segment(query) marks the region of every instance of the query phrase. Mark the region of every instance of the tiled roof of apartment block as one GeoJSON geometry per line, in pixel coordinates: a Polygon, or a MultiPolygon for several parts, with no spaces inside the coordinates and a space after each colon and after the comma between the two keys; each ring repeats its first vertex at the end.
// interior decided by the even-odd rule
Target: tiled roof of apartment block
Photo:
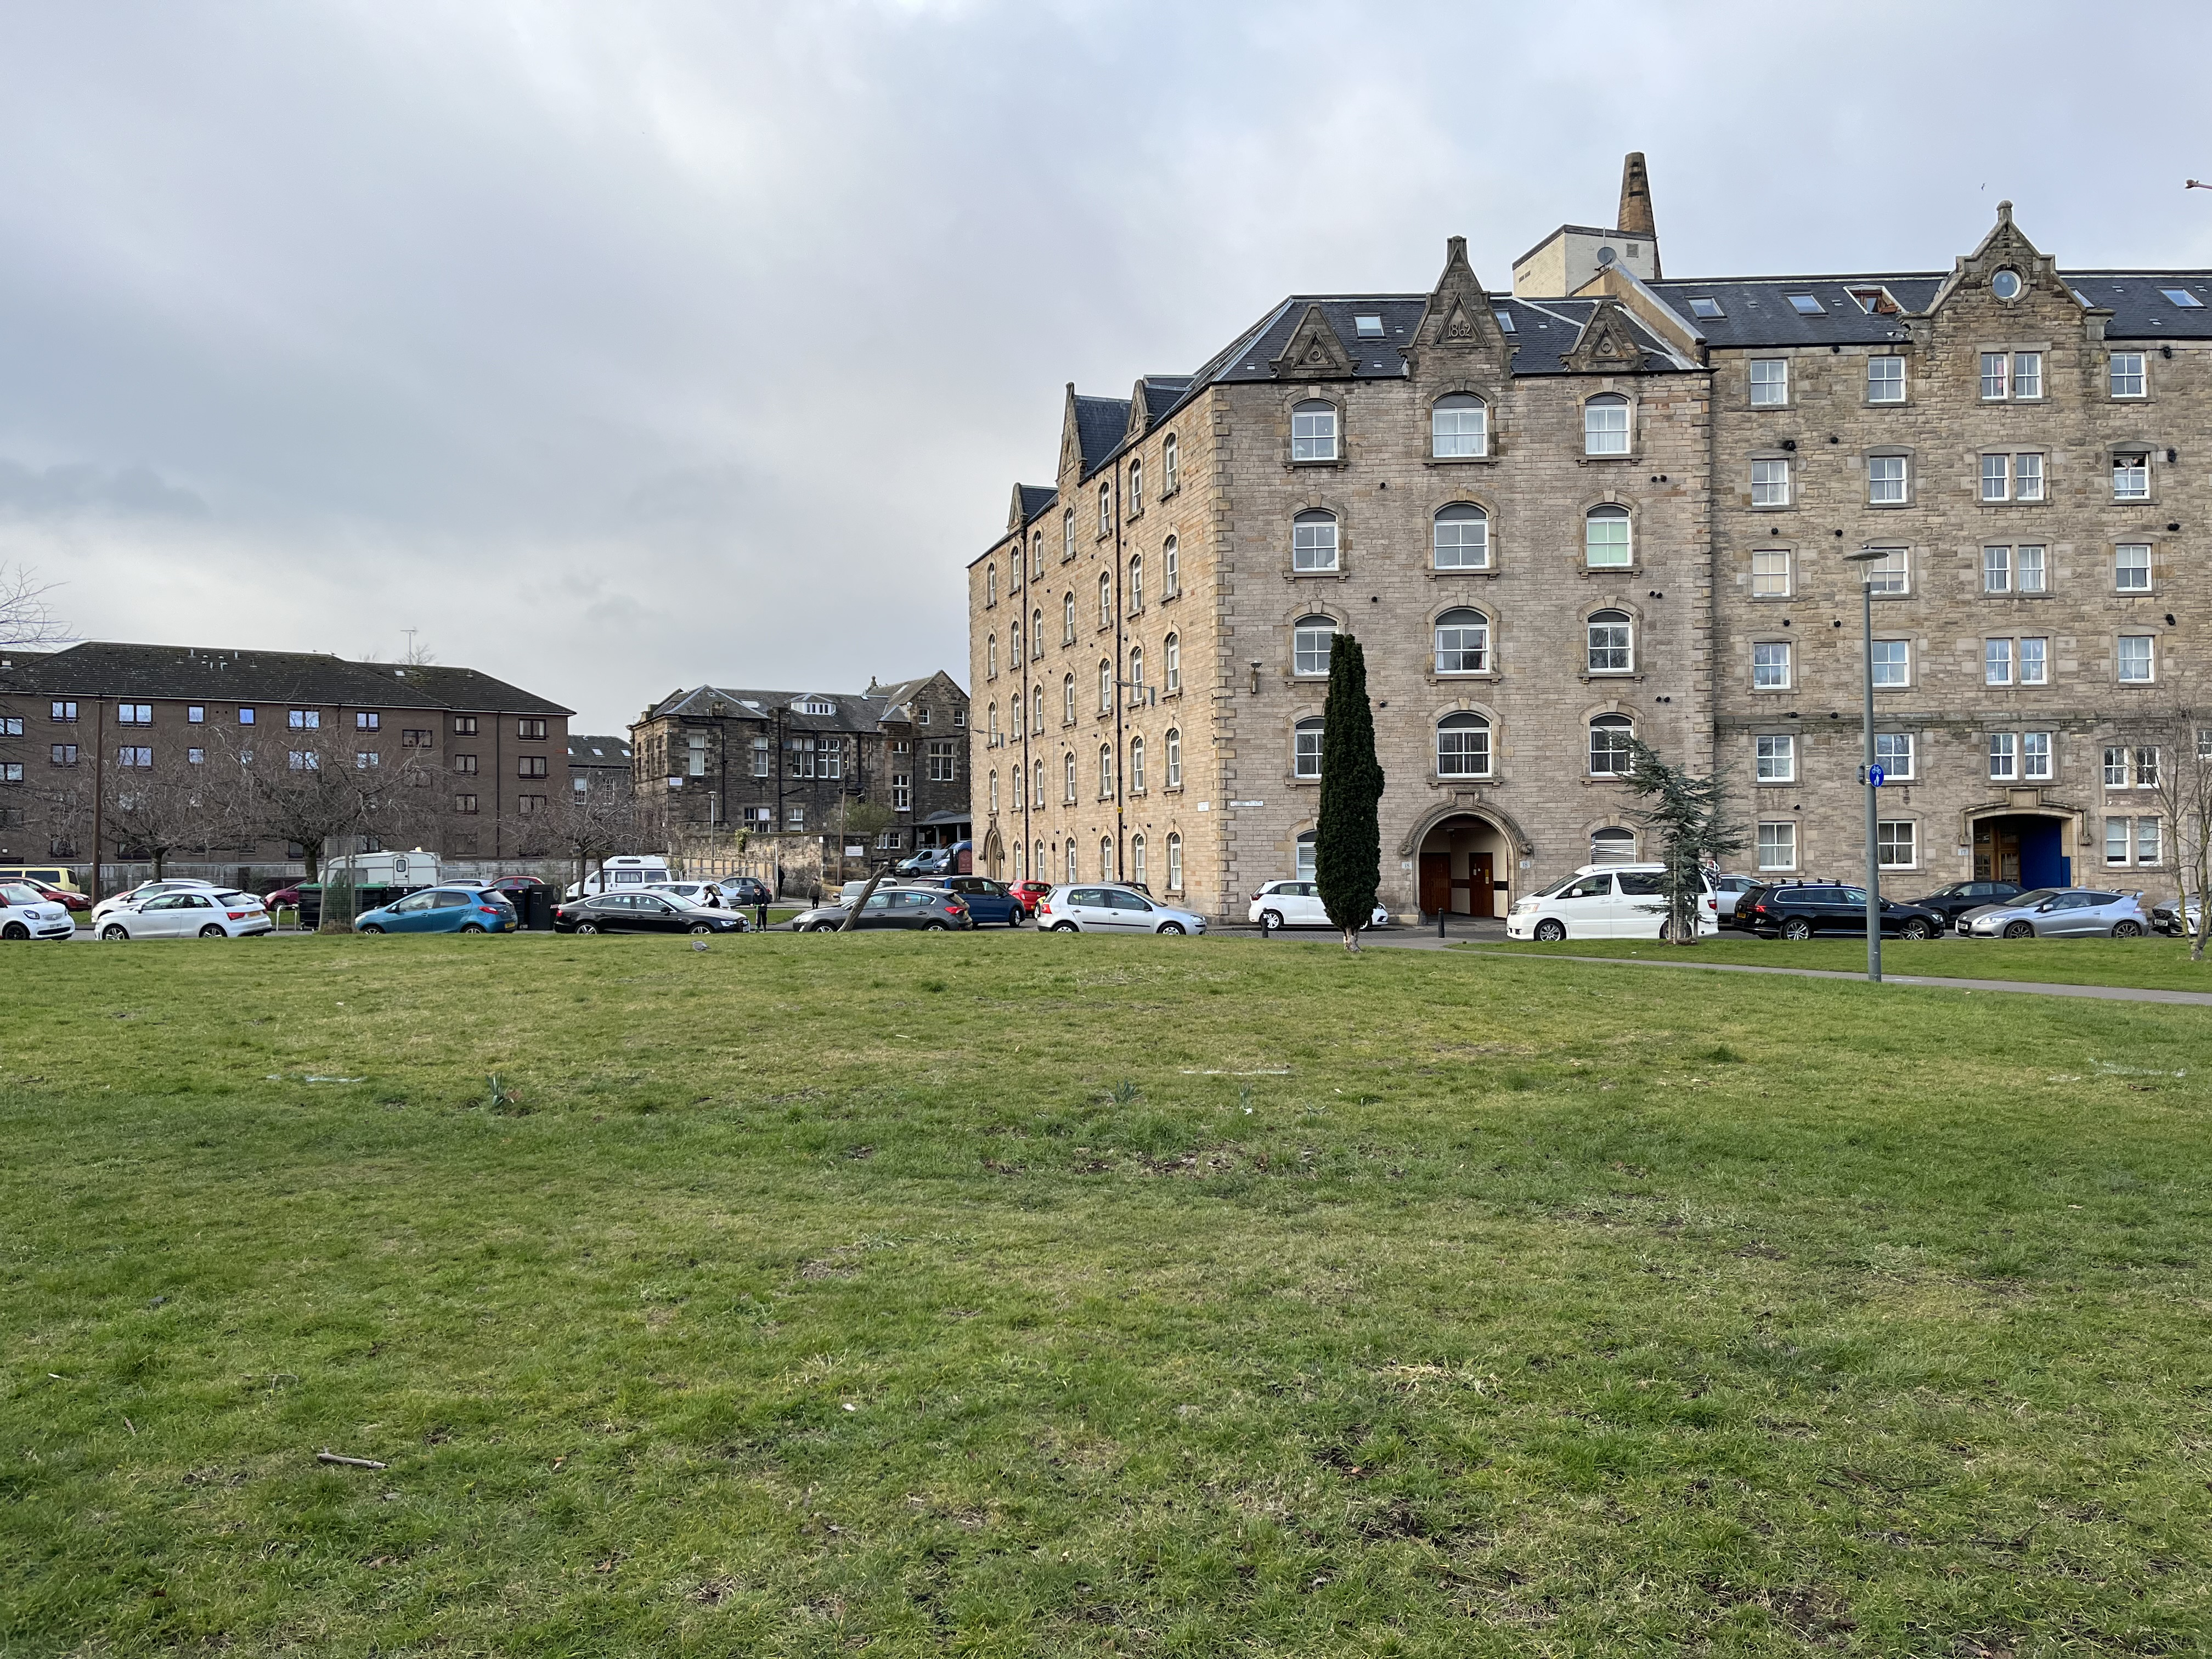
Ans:
{"type": "Polygon", "coordinates": [[[572,735],[568,738],[568,757],[570,766],[599,766],[628,768],[631,757],[631,743],[627,736],[572,735]]]}
{"type": "Polygon", "coordinates": [[[362,663],[325,653],[233,650],[88,641],[9,672],[28,690],[99,696],[425,708],[565,716],[573,711],[475,670],[441,665],[362,663]]]}
{"type": "Polygon", "coordinates": [[[1053,505],[1058,495],[1057,486],[1042,486],[1022,484],[1018,487],[1020,492],[1021,513],[1024,524],[1053,505]]]}
{"type": "MultiPolygon", "coordinates": [[[[1946,274],[1920,273],[1668,279],[1647,285],[1717,349],[1877,343],[1906,338],[1905,314],[1923,312],[1948,278],[1946,274]],[[1897,313],[1868,312],[1855,295],[1877,289],[1884,291],[1898,307],[1897,313]],[[1696,315],[1690,302],[1699,298],[1715,301],[1723,315],[1717,318],[1696,315]],[[1808,295],[1821,307],[1818,313],[1802,311],[1792,299],[1808,295]]],[[[2061,276],[2087,306],[2114,313],[2105,327],[2108,340],[2212,339],[2212,272],[2061,272],[2061,276]],[[2167,289],[2185,289],[2203,301],[2199,307],[2177,306],[2165,295],[2167,289]]]]}

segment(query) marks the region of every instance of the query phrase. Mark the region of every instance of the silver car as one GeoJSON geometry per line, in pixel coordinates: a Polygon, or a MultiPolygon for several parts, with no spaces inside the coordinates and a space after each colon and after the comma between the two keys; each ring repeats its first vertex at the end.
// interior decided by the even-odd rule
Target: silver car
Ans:
{"type": "Polygon", "coordinates": [[[1123,885],[1104,884],[1055,885],[1038,903],[1035,918],[1039,929],[1061,933],[1088,932],[1172,935],[1204,933],[1206,918],[1193,912],[1171,907],[1123,885]]]}
{"type": "Polygon", "coordinates": [[[2152,912],[2154,927],[2161,933],[2181,938],[2191,937],[2197,932],[2202,914],[2198,900],[2191,896],[2180,908],[2171,902],[2156,905],[2152,912]]]}
{"type": "Polygon", "coordinates": [[[1964,937],[2021,939],[2034,937],[2141,937],[2148,933],[2151,921],[2141,905],[2141,894],[2090,889],[2038,889],[1963,914],[1956,923],[1956,933],[1964,937]]]}

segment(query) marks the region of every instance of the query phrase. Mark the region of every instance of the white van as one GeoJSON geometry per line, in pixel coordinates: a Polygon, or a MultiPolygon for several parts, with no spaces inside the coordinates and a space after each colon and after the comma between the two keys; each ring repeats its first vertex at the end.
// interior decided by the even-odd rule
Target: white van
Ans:
{"type": "MultiPolygon", "coordinates": [[[[1509,938],[1548,941],[1574,939],[1662,939],[1667,921],[1667,906],[1662,886],[1665,866],[1653,862],[1584,866],[1547,888],[1515,903],[1508,918],[1509,938]]],[[[1717,933],[1719,927],[1717,902],[1711,878],[1701,872],[1698,927],[1700,936],[1717,933]]]]}
{"type": "Polygon", "coordinates": [[[563,896],[569,900],[610,891],[630,890],[672,879],[665,854],[644,855],[621,855],[606,858],[582,883],[570,884],[563,896]]]}

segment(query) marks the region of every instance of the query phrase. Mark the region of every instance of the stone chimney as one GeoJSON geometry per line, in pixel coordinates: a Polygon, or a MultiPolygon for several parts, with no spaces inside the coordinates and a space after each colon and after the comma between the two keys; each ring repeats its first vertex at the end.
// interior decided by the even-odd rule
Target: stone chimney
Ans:
{"type": "Polygon", "coordinates": [[[1631,152],[1625,156],[1616,228],[1625,233],[1656,238],[1645,159],[1643,152],[1631,152]]]}

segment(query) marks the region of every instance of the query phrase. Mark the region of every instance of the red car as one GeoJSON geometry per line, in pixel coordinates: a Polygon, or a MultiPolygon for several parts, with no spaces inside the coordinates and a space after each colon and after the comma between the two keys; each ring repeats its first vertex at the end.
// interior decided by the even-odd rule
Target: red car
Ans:
{"type": "Polygon", "coordinates": [[[1041,902],[1051,890],[1053,884],[1036,880],[1024,880],[1010,884],[1009,891],[1018,900],[1026,915],[1034,916],[1041,902]]]}
{"type": "Polygon", "coordinates": [[[72,913],[87,912],[92,908],[92,902],[87,895],[56,886],[28,877],[13,878],[15,884],[31,887],[47,901],[64,904],[72,913]]]}

